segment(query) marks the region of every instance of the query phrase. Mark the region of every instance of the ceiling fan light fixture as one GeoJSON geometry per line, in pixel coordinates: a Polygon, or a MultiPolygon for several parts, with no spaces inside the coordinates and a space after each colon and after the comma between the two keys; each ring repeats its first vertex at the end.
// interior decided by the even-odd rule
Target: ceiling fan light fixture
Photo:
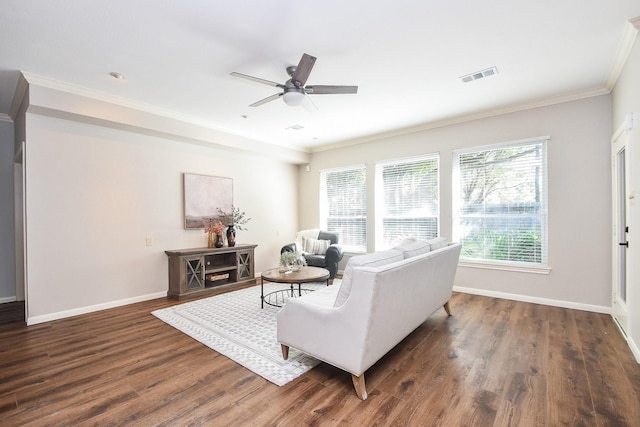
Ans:
{"type": "Polygon", "coordinates": [[[289,106],[300,106],[303,102],[305,95],[302,90],[295,89],[293,90],[285,90],[283,97],[285,103],[289,106]]]}

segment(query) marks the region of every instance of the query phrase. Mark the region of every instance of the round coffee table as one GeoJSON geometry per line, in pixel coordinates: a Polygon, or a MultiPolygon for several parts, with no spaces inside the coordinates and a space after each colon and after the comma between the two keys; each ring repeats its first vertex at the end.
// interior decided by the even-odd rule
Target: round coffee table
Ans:
{"type": "Polygon", "coordinates": [[[261,306],[263,309],[265,303],[272,306],[281,307],[288,297],[295,297],[295,289],[294,285],[298,284],[298,296],[301,296],[303,292],[310,292],[313,290],[301,288],[303,283],[317,282],[326,281],[328,287],[330,272],[324,268],[304,266],[297,271],[287,271],[281,272],[278,268],[267,270],[261,274],[261,306]],[[264,294],[264,281],[287,284],[290,285],[288,289],[282,289],[264,294]]]}

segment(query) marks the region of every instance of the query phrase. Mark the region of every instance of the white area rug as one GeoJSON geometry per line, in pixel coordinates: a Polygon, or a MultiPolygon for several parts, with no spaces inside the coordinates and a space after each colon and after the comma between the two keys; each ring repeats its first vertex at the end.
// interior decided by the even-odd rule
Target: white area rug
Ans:
{"type": "MultiPolygon", "coordinates": [[[[288,360],[283,360],[280,345],[277,341],[277,322],[276,316],[280,308],[267,305],[261,310],[260,285],[182,304],[151,312],[154,316],[275,384],[281,387],[317,365],[319,361],[291,347],[288,360]]],[[[288,288],[285,284],[265,283],[265,293],[288,288]]],[[[327,285],[324,283],[303,284],[303,288],[316,289],[327,285]]],[[[340,285],[336,279],[333,286],[340,285]]]]}

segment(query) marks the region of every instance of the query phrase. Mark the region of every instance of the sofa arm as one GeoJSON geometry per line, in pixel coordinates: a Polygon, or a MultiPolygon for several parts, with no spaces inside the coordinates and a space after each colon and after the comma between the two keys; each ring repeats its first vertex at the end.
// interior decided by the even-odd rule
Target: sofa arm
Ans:
{"type": "Polygon", "coordinates": [[[343,257],[343,253],[342,249],[340,245],[334,244],[330,245],[325,254],[325,259],[326,267],[330,273],[330,279],[334,279],[337,273],[338,269],[338,265],[343,257]]]}
{"type": "Polygon", "coordinates": [[[296,244],[295,242],[286,245],[282,247],[281,252],[282,255],[285,252],[296,252],[296,244]]]}
{"type": "Polygon", "coordinates": [[[277,339],[280,344],[291,347],[331,364],[352,374],[361,375],[364,371],[362,364],[364,345],[365,328],[361,319],[366,319],[366,313],[357,313],[358,310],[344,310],[312,303],[307,303],[298,297],[289,300],[277,315],[277,339]]]}

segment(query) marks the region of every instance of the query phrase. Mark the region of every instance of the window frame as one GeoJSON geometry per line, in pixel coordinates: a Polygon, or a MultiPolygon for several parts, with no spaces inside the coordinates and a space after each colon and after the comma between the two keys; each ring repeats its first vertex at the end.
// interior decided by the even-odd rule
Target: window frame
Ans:
{"type": "MultiPolygon", "coordinates": [[[[435,218],[436,224],[434,236],[420,236],[415,229],[409,234],[403,237],[408,237],[412,236],[426,240],[431,238],[440,236],[441,222],[440,196],[441,192],[440,184],[441,180],[440,173],[441,173],[440,156],[439,152],[420,155],[379,161],[374,163],[374,172],[375,176],[374,185],[375,211],[375,250],[384,250],[392,247],[399,242],[393,242],[385,243],[385,232],[384,223],[385,219],[394,218],[402,221],[402,217],[397,217],[385,215],[385,206],[388,204],[385,198],[386,194],[386,189],[383,174],[385,167],[398,165],[399,166],[409,165],[424,162],[435,161],[437,170],[435,180],[435,215],[425,216],[421,217],[417,216],[413,219],[426,218],[435,218]]],[[[401,240],[403,236],[398,236],[396,240],[401,240]]]]}
{"type": "MultiPolygon", "coordinates": [[[[542,136],[533,138],[465,148],[452,151],[452,233],[454,241],[462,241],[461,220],[464,216],[461,212],[461,189],[460,156],[467,154],[539,144],[543,147],[543,156],[540,162],[540,178],[539,182],[540,200],[540,212],[536,215],[540,221],[540,262],[515,261],[486,258],[464,257],[464,245],[460,258],[460,265],[465,266],[483,268],[489,268],[513,271],[523,271],[535,273],[547,274],[551,270],[549,266],[548,247],[549,243],[548,234],[549,221],[548,214],[548,148],[550,136],[542,136]]],[[[498,215],[492,217],[489,213],[477,217],[497,218],[498,215]]]]}
{"type": "Polygon", "coordinates": [[[365,163],[334,168],[323,169],[319,171],[319,216],[320,228],[324,230],[336,232],[340,233],[340,244],[344,252],[355,253],[367,253],[367,242],[368,238],[367,233],[368,212],[367,207],[367,168],[365,163]],[[362,170],[364,180],[361,197],[363,206],[359,207],[364,214],[363,216],[343,217],[358,219],[363,223],[360,236],[363,241],[363,245],[352,244],[349,240],[348,234],[344,230],[329,226],[330,217],[329,212],[326,175],[333,173],[346,172],[362,170]]]}

